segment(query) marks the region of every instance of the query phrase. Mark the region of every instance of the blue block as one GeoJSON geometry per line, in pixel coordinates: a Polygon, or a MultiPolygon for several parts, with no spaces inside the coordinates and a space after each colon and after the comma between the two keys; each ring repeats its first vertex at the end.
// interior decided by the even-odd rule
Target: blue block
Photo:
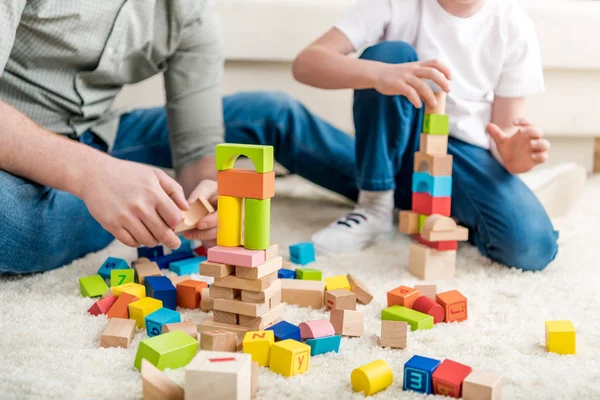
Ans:
{"type": "Polygon", "coordinates": [[[164,250],[162,245],[158,245],[160,246],[152,247],[139,247],[137,250],[138,259],[144,257],[150,259],[156,258],[160,257],[164,255],[164,250]]]}
{"type": "Polygon", "coordinates": [[[150,337],[156,336],[162,334],[162,328],[165,324],[181,322],[181,317],[179,312],[174,311],[167,308],[160,308],[145,317],[146,328],[147,330],[147,335],[150,337]]]}
{"type": "Polygon", "coordinates": [[[296,274],[295,270],[281,269],[278,272],[278,278],[281,279],[294,279],[296,278],[296,274]]]}
{"type": "Polygon", "coordinates": [[[290,259],[293,263],[301,265],[305,265],[315,261],[315,250],[313,244],[309,242],[305,242],[292,245],[289,247],[290,255],[290,259]]]}
{"type": "Polygon", "coordinates": [[[403,390],[429,394],[433,394],[432,374],[440,364],[439,360],[429,358],[415,355],[405,363],[404,370],[404,377],[403,390]]]}
{"type": "Polygon", "coordinates": [[[172,251],[172,253],[183,252],[192,252],[194,247],[194,246],[193,242],[187,239],[182,236],[179,236],[179,237],[181,241],[181,246],[177,249],[172,251]]]}
{"type": "Polygon", "coordinates": [[[286,321],[282,321],[276,324],[275,324],[265,330],[271,330],[274,332],[275,340],[280,341],[284,340],[291,339],[301,342],[302,341],[299,327],[286,321]]]}
{"type": "Polygon", "coordinates": [[[164,308],[168,308],[172,310],[176,310],[176,289],[168,277],[164,276],[149,276],[145,278],[144,285],[146,289],[146,296],[161,300],[164,308]]]}
{"type": "Polygon", "coordinates": [[[182,260],[195,257],[194,252],[177,252],[151,259],[153,261],[157,263],[160,269],[164,269],[168,268],[171,263],[182,260]]]}
{"type": "Polygon", "coordinates": [[[448,197],[452,196],[452,176],[433,176],[426,172],[413,172],[412,189],[412,193],[427,193],[434,197],[448,197]]]}
{"type": "Polygon", "coordinates": [[[107,259],[98,270],[98,274],[104,279],[106,280],[110,279],[110,273],[112,269],[128,269],[130,268],[128,264],[125,260],[119,258],[109,257],[107,259]]]}
{"type": "Polygon", "coordinates": [[[305,343],[311,347],[311,356],[315,356],[320,354],[324,354],[330,352],[334,352],[338,353],[341,340],[341,335],[334,335],[336,336],[331,336],[314,339],[306,339],[305,343]]]}
{"type": "Polygon", "coordinates": [[[181,276],[185,275],[189,275],[193,273],[198,274],[199,272],[199,264],[208,259],[205,257],[196,257],[192,258],[173,262],[170,264],[169,269],[174,272],[178,275],[181,276]]]}

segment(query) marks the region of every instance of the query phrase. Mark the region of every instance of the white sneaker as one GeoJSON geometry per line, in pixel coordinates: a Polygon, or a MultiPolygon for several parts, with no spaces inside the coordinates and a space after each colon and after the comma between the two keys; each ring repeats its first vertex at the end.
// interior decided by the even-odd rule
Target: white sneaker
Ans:
{"type": "Polygon", "coordinates": [[[325,253],[348,253],[361,250],[377,241],[390,239],[394,238],[395,230],[393,226],[392,218],[380,218],[364,209],[357,209],[335,221],[327,227],[318,232],[312,236],[312,241],[318,250],[325,253]]]}

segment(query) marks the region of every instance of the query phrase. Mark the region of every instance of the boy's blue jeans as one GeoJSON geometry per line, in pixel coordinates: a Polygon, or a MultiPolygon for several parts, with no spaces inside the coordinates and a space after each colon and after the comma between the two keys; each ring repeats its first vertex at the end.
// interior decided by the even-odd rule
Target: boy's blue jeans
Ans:
{"type": "MultiPolygon", "coordinates": [[[[290,171],[353,200],[357,199],[359,190],[395,190],[396,207],[410,210],[413,154],[418,148],[422,111],[414,108],[403,96],[384,96],[373,90],[361,90],[355,92],[354,109],[356,138],[347,135],[311,113],[299,103],[282,93],[257,92],[236,94],[223,99],[227,142],[275,145],[275,158],[290,171]]],[[[471,232],[470,241],[486,256],[503,264],[527,270],[543,270],[557,254],[557,234],[538,200],[519,178],[510,174],[484,149],[450,138],[449,151],[454,157],[452,212],[471,232]]],[[[114,238],[92,218],[81,200],[70,194],[39,185],[0,170],[0,273],[27,273],[54,269],[88,253],[102,249],[114,238]]],[[[135,111],[122,116],[117,139],[111,154],[116,157],[171,168],[171,160],[165,112],[162,107],[135,111]]],[[[361,57],[391,63],[416,61],[415,51],[403,42],[386,42],[367,49],[361,57]]],[[[80,138],[83,142],[102,149],[103,145],[90,131],[80,138]]]]}

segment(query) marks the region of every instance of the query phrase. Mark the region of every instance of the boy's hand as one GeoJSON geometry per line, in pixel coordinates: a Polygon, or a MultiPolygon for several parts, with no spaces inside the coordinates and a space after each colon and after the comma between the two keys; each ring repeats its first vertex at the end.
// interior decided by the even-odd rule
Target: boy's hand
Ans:
{"type": "MultiPolygon", "coordinates": [[[[201,240],[204,247],[208,248],[212,247],[216,244],[217,230],[217,212],[208,215],[198,222],[197,229],[190,230],[183,233],[184,237],[189,240],[201,240]]],[[[217,185],[216,181],[207,179],[200,182],[187,199],[191,203],[195,201],[200,197],[206,198],[216,209],[218,196],[217,185]]]]}
{"type": "Polygon", "coordinates": [[[547,140],[543,139],[544,134],[542,130],[536,127],[529,121],[523,118],[514,121],[515,133],[511,135],[502,130],[499,126],[493,123],[488,124],[487,131],[495,142],[500,155],[507,171],[513,174],[528,172],[537,165],[547,161],[550,144],[547,140]]]}
{"type": "Polygon", "coordinates": [[[444,92],[450,92],[450,85],[451,73],[448,67],[438,60],[429,60],[416,62],[399,64],[381,64],[375,78],[374,89],[380,93],[386,95],[404,95],[417,109],[422,107],[422,98],[431,107],[435,107],[437,102],[432,89],[424,80],[428,79],[436,83],[444,92]]]}
{"type": "Polygon", "coordinates": [[[136,163],[112,158],[100,165],[94,165],[82,190],[82,198],[91,214],[100,224],[120,241],[129,246],[136,247],[143,245],[152,247],[162,243],[172,249],[180,248],[181,242],[173,230],[181,220],[181,210],[187,210],[189,206],[185,199],[183,190],[179,184],[162,170],[136,163]]]}

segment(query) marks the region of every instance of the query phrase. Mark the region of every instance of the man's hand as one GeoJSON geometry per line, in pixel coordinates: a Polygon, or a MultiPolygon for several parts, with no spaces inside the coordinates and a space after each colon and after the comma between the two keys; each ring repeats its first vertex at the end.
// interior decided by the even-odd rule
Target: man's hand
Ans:
{"type": "MultiPolygon", "coordinates": [[[[208,248],[212,247],[216,244],[217,230],[217,213],[217,212],[207,215],[207,216],[198,222],[197,229],[190,230],[183,233],[184,237],[189,240],[201,240],[204,247],[208,248]]],[[[191,203],[198,199],[201,196],[205,198],[216,208],[218,195],[217,190],[217,181],[207,179],[200,182],[198,186],[194,189],[187,200],[191,203]]]]}
{"type": "Polygon", "coordinates": [[[507,171],[513,174],[528,172],[536,166],[547,161],[550,144],[547,140],[543,139],[544,133],[540,128],[536,127],[528,120],[522,118],[514,121],[514,127],[515,134],[511,134],[504,131],[497,125],[493,123],[488,124],[487,131],[495,142],[500,155],[507,171]]]}
{"type": "Polygon", "coordinates": [[[186,210],[190,207],[186,201],[182,187],[162,170],[136,163],[108,157],[105,162],[92,168],[91,175],[81,191],[81,196],[92,216],[107,230],[127,246],[138,247],[143,245],[152,247],[162,243],[172,249],[180,248],[181,242],[173,230],[181,220],[181,210],[186,210]]]}

